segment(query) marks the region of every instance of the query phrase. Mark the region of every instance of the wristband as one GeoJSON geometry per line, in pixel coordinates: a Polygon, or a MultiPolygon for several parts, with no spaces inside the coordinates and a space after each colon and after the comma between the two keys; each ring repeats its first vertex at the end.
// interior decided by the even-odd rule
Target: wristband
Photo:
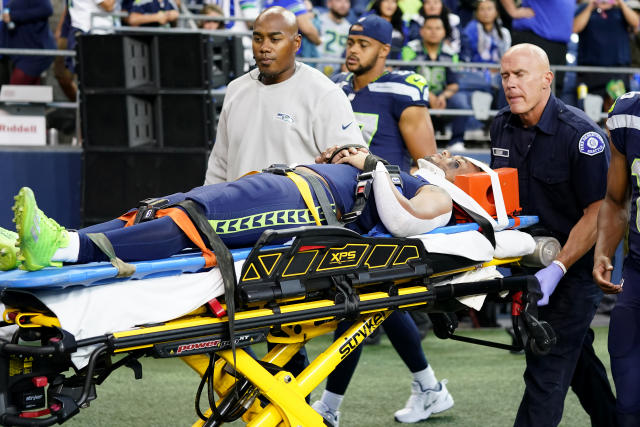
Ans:
{"type": "Polygon", "coordinates": [[[560,261],[556,259],[551,262],[557,265],[562,269],[564,275],[565,274],[567,273],[567,269],[564,264],[560,261]]]}

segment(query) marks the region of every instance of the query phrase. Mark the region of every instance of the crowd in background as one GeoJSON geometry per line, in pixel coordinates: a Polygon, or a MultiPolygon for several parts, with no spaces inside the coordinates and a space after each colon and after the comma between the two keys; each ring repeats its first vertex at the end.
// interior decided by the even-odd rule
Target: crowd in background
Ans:
{"type": "MultiPolygon", "coordinates": [[[[394,30],[389,58],[408,63],[392,66],[421,73],[429,84],[431,109],[471,109],[477,111],[506,107],[498,68],[463,65],[468,62],[496,64],[512,44],[531,42],[545,48],[553,65],[565,65],[571,56],[572,34],[578,34],[576,65],[625,67],[638,62],[636,35],[639,22],[638,13],[624,0],[560,0],[551,8],[535,0],[525,0],[521,3],[509,0],[164,0],[74,0],[64,4],[64,10],[53,19],[55,0],[4,0],[0,46],[13,48],[74,49],[78,35],[85,33],[106,33],[114,26],[174,27],[187,25],[180,18],[190,14],[205,15],[219,20],[192,20],[191,24],[207,30],[251,31],[250,23],[263,8],[275,5],[283,6],[295,14],[304,40],[297,56],[307,58],[322,58],[314,64],[329,76],[341,71],[348,31],[351,24],[364,15],[377,14],[390,22],[394,30]],[[457,66],[418,65],[407,61],[430,61],[461,65],[457,66]],[[111,16],[98,16],[100,12],[115,14],[111,16]],[[49,22],[57,23],[53,32],[49,22]]],[[[76,100],[75,61],[51,56],[26,56],[12,55],[1,57],[0,83],[23,84],[40,84],[42,74],[51,68],[67,99],[76,100]]],[[[640,87],[640,80],[629,74],[613,73],[556,74],[556,94],[569,104],[577,105],[576,86],[603,97],[604,112],[621,93],[640,87]]],[[[456,142],[452,149],[464,149],[461,132],[486,129],[486,125],[472,116],[457,116],[432,114],[437,130],[451,130],[450,139],[456,142]]],[[[245,47],[250,51],[250,43],[247,39],[245,47]]]]}

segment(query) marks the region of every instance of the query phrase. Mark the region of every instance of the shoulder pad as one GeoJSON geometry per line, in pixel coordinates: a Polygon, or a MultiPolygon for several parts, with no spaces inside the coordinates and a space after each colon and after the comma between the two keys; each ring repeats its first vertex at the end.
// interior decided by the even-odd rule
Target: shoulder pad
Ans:
{"type": "Polygon", "coordinates": [[[609,116],[623,114],[636,116],[640,117],[640,96],[640,92],[628,92],[618,97],[612,106],[609,111],[609,116]]]}
{"type": "Polygon", "coordinates": [[[429,84],[423,76],[412,71],[398,70],[399,71],[394,71],[388,74],[388,81],[393,82],[400,83],[405,85],[417,87],[421,92],[429,84]]]}

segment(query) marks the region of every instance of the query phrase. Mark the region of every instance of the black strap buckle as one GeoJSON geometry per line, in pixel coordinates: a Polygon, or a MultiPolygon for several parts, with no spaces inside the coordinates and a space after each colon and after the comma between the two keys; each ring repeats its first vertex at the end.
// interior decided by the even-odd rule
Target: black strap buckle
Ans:
{"type": "Polygon", "coordinates": [[[295,171],[293,170],[295,169],[291,167],[286,164],[273,164],[269,166],[269,167],[262,170],[262,173],[270,173],[278,175],[286,175],[286,173],[295,171]]]}
{"type": "Polygon", "coordinates": [[[169,199],[164,199],[148,198],[150,199],[145,199],[139,202],[139,205],[137,209],[137,213],[134,220],[134,224],[136,224],[154,219],[158,210],[165,208],[169,206],[169,199]]]}
{"type": "Polygon", "coordinates": [[[402,180],[399,166],[395,165],[385,165],[386,168],[390,176],[391,180],[394,185],[399,186],[403,189],[403,182],[402,180]]]}

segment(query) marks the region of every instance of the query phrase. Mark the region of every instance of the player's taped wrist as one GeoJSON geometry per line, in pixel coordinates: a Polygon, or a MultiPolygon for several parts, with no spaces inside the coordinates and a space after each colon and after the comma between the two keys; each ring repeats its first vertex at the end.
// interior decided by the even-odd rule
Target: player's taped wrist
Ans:
{"type": "Polygon", "coordinates": [[[382,163],[378,162],[374,171],[373,190],[375,196],[377,212],[383,224],[392,235],[402,237],[425,233],[441,226],[445,226],[448,222],[451,216],[451,211],[431,219],[422,219],[413,215],[402,206],[393,191],[388,172],[382,163]]]}

